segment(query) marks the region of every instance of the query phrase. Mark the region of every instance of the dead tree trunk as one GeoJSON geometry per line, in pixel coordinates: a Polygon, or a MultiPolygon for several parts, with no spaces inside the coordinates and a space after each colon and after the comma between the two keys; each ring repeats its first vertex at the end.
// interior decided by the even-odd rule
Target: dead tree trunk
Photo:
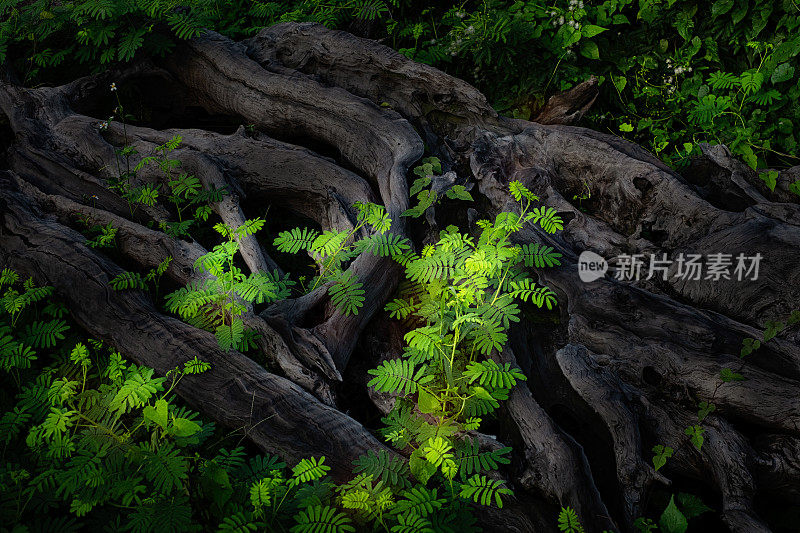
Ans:
{"type": "MultiPolygon", "coordinates": [[[[724,147],[704,147],[705,155],[679,176],[639,147],[609,135],[571,126],[595,100],[596,79],[550,101],[536,123],[500,118],[476,89],[435,69],[414,62],[374,42],[312,24],[280,24],[240,44],[212,32],[186,44],[168,58],[78,80],[64,86],[28,89],[8,84],[0,85],[0,103],[9,140],[0,185],[0,261],[56,288],[89,333],[111,341],[130,358],[162,372],[199,353],[215,370],[182,381],[179,393],[191,405],[218,422],[242,429],[254,443],[289,460],[325,453],[339,478],[347,476],[351,461],[364,451],[384,447],[363,425],[343,412],[342,381],[365,392],[365,369],[397,352],[398,329],[383,314],[382,308],[402,273],[386,260],[361,255],[350,267],[367,288],[366,303],[357,316],[345,316],[329,303],[325,286],[245,319],[261,336],[259,349],[269,371],[240,353],[222,353],[211,335],[160,313],[144,293],[110,291],[108,280],[123,269],[117,262],[85,246],[75,220],[79,214],[118,227],[117,244],[125,263],[151,267],[172,255],[169,277],[183,285],[194,278],[193,261],[206,250],[200,243],[176,239],[149,227],[169,214],[157,206],[132,215],[124,201],[107,188],[117,149],[128,142],[144,155],[177,133],[184,139],[174,156],[207,187],[225,187],[233,193],[214,207],[221,220],[234,226],[274,204],[315,222],[323,229],[353,228],[355,201],[384,203],[399,234],[409,231],[400,215],[409,205],[407,172],[428,147],[461,182],[475,184],[482,217],[513,208],[506,185],[519,179],[569,222],[556,237],[529,228],[519,236],[524,242],[544,242],[565,255],[562,267],[541,272],[541,281],[559,293],[558,314],[522,323],[514,330],[509,348],[496,357],[519,365],[530,377],[505,405],[498,439],[515,446],[515,460],[505,473],[517,492],[517,504],[484,522],[503,531],[553,530],[556,505],[572,505],[591,529],[631,529],[654,486],[697,484],[733,531],[770,530],[757,503],[774,497],[786,505],[800,505],[800,337],[791,331],[765,345],[743,368],[749,380],[718,388],[720,368],[736,364],[742,338],[756,337],[766,321],[800,307],[800,208],[786,191],[767,191],[753,171],[731,158],[724,147]],[[763,257],[759,281],[620,281],[607,277],[586,285],[577,278],[576,257],[586,249],[601,254],[760,253],[763,257]],[[110,83],[135,85],[154,108],[152,125],[98,127],[108,113],[101,105],[110,83]],[[688,445],[683,429],[694,421],[698,401],[712,401],[719,407],[707,420],[706,443],[700,452],[688,445]],[[653,471],[649,450],[655,443],[673,446],[677,452],[661,473],[653,471]],[[185,126],[161,130],[159,112],[185,126]],[[586,186],[592,194],[585,202],[573,200],[586,186]]],[[[281,268],[255,238],[242,242],[244,259],[251,270],[281,268]]],[[[476,213],[445,213],[448,219],[475,220],[476,213]]],[[[385,399],[372,395],[377,411],[386,410],[385,399]]],[[[138,179],[155,182],[161,178],[141,172],[138,179]]]]}

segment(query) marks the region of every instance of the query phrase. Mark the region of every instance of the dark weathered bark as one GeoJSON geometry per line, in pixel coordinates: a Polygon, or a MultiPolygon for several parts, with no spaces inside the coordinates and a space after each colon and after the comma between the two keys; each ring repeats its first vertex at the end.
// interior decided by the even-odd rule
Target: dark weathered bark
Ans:
{"type": "MultiPolygon", "coordinates": [[[[7,83],[0,85],[0,106],[14,135],[7,152],[8,170],[0,179],[0,261],[56,287],[88,332],[111,341],[130,358],[163,372],[197,354],[214,365],[210,373],[185,378],[178,393],[208,417],[242,431],[255,443],[290,460],[325,454],[342,480],[355,456],[384,446],[344,411],[350,407],[336,395],[338,381],[364,392],[369,367],[400,352],[404,327],[381,312],[401,276],[394,263],[364,254],[349,266],[367,288],[365,307],[356,316],[345,316],[330,304],[326,286],[244,317],[261,336],[257,349],[272,374],[240,353],[222,353],[212,336],[162,314],[139,292],[113,292],[106,283],[121,267],[85,245],[74,227],[77,214],[118,227],[117,245],[127,261],[148,269],[172,255],[168,277],[182,285],[196,278],[193,261],[207,250],[199,243],[174,239],[146,225],[170,217],[164,206],[131,211],[106,185],[115,172],[115,149],[127,143],[139,150],[132,164],[176,134],[184,139],[173,155],[207,187],[226,188],[231,194],[213,208],[222,220],[234,226],[274,205],[315,221],[322,229],[351,229],[355,222],[354,201],[384,203],[397,233],[406,234],[407,171],[423,154],[423,141],[448,172],[434,186],[456,181],[472,186],[482,210],[458,214],[466,222],[516,207],[507,190],[510,180],[521,180],[569,223],[555,237],[529,227],[518,235],[519,242],[545,242],[564,254],[563,266],[539,272],[540,280],[559,293],[559,309],[544,322],[524,321],[513,331],[509,347],[495,358],[520,365],[529,377],[503,407],[499,435],[474,434],[484,448],[513,444],[516,460],[503,472],[518,494],[507,510],[482,515],[487,530],[522,531],[553,529],[559,504],[575,507],[590,530],[631,529],[653,489],[693,480],[715,496],[724,521],[733,531],[769,530],[753,499],[765,495],[795,506],[800,502],[800,334],[789,330],[748,358],[742,372],[749,380],[720,386],[719,372],[724,365],[738,368],[741,339],[758,336],[765,323],[800,307],[800,206],[786,187],[770,192],[754,172],[731,157],[724,147],[703,146],[703,154],[680,176],[640,147],[611,136],[573,126],[598,95],[595,78],[550,99],[533,123],[500,117],[476,88],[373,42],[313,24],[280,24],[241,44],[211,33],[183,45],[169,58],[83,79],[61,87],[26,89],[7,83]],[[585,285],[576,274],[577,256],[586,249],[608,258],[622,254],[739,253],[763,255],[761,275],[757,281],[619,281],[609,276],[585,285]],[[102,132],[94,101],[111,83],[158,83],[177,110],[195,106],[240,126],[223,133],[195,127],[162,130],[113,122],[102,132]],[[719,407],[706,421],[706,444],[697,452],[682,430],[695,422],[698,401],[712,401],[719,407]],[[650,449],[654,444],[667,444],[677,451],[662,472],[653,471],[650,449]],[[588,188],[592,197],[580,202],[573,199],[588,188]]],[[[282,267],[254,237],[241,242],[246,266],[253,271],[282,267]]],[[[377,412],[389,411],[393,397],[367,392],[377,412]]],[[[430,210],[427,231],[416,246],[435,236],[441,213],[430,210]]],[[[144,170],[136,179],[158,183],[164,176],[144,170]]]]}

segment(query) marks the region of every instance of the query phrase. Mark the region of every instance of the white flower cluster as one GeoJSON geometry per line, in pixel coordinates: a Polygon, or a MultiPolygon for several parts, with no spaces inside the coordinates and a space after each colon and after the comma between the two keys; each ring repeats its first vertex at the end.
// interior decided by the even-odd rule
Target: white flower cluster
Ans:
{"type": "MultiPolygon", "coordinates": [[[[569,20],[557,10],[554,9],[547,12],[548,15],[552,17],[551,24],[555,27],[563,26],[565,23],[576,30],[579,30],[581,26],[577,19],[571,18],[569,20]]],[[[584,5],[583,0],[570,0],[569,3],[568,10],[569,14],[573,14],[577,9],[583,9],[584,5]]]]}
{"type": "Polygon", "coordinates": [[[451,42],[449,46],[450,54],[452,56],[456,56],[463,42],[462,38],[458,37],[457,39],[451,42]]]}
{"type": "Polygon", "coordinates": [[[689,66],[675,65],[673,61],[668,57],[665,62],[667,67],[667,70],[673,72],[665,77],[665,83],[669,86],[667,90],[668,94],[672,94],[676,91],[675,77],[688,72],[692,72],[692,67],[689,66]]]}
{"type": "Polygon", "coordinates": [[[683,73],[692,71],[692,67],[686,67],[678,65],[676,67],[671,59],[667,58],[666,63],[667,68],[673,71],[675,75],[683,74],[683,73]]]}

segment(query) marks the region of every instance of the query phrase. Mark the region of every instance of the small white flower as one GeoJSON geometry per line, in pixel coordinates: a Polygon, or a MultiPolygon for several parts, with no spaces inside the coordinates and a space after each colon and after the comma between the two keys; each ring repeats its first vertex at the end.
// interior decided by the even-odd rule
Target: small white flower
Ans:
{"type": "Polygon", "coordinates": [[[110,89],[112,92],[117,91],[117,88],[115,83],[113,81],[110,85],[110,89]]]}
{"type": "Polygon", "coordinates": [[[91,195],[91,198],[95,200],[97,200],[100,198],[96,195],[91,195]]]}
{"type": "Polygon", "coordinates": [[[101,123],[99,127],[100,130],[105,130],[107,129],[109,125],[108,121],[105,121],[101,123]]]}
{"type": "Polygon", "coordinates": [[[579,9],[583,9],[584,5],[584,2],[581,0],[578,3],[578,5],[579,9]]]}
{"type": "Polygon", "coordinates": [[[471,34],[474,33],[474,26],[470,25],[465,29],[465,33],[467,34],[471,34]]]}
{"type": "Polygon", "coordinates": [[[558,20],[559,25],[563,25],[565,23],[565,19],[562,15],[558,20]]]}

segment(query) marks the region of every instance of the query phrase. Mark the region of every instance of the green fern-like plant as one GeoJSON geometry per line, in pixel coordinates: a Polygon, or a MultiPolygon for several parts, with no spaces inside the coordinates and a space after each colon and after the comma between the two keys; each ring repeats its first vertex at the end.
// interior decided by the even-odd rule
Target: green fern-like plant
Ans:
{"type": "Polygon", "coordinates": [[[579,520],[579,519],[576,513],[571,507],[567,506],[568,507],[562,507],[559,513],[558,520],[558,529],[563,533],[584,533],[585,531],[579,520]]]}
{"type": "Polygon", "coordinates": [[[412,183],[409,192],[410,196],[416,197],[417,201],[416,205],[402,213],[402,216],[417,218],[422,216],[430,207],[435,205],[445,197],[451,199],[455,199],[468,201],[472,201],[473,198],[464,185],[453,184],[444,190],[444,196],[440,196],[434,188],[429,188],[435,175],[441,174],[442,170],[441,161],[436,157],[428,157],[423,159],[419,165],[414,168],[413,173],[419,177],[412,183]]]}
{"type": "Polygon", "coordinates": [[[292,533],[351,533],[357,530],[351,525],[351,521],[345,514],[330,506],[313,506],[299,512],[295,517],[297,524],[291,528],[292,533]]]}
{"type": "Polygon", "coordinates": [[[379,479],[390,486],[399,489],[410,487],[408,476],[410,472],[407,463],[397,456],[392,456],[385,450],[379,450],[377,453],[370,451],[365,455],[354,461],[354,473],[363,473],[370,476],[374,479],[379,479]]]}
{"type": "Polygon", "coordinates": [[[247,220],[242,226],[235,229],[220,223],[213,227],[227,240],[195,261],[195,269],[210,274],[211,278],[191,284],[167,295],[166,308],[192,324],[214,332],[220,347],[225,350],[236,349],[246,351],[254,340],[252,333],[246,331],[241,317],[247,309],[246,304],[270,303],[288,296],[292,282],[276,273],[253,272],[247,276],[233,261],[239,249],[239,239],[255,233],[263,227],[264,219],[247,220]]]}
{"type": "Polygon", "coordinates": [[[462,497],[478,502],[485,506],[489,506],[494,502],[498,507],[502,508],[503,504],[501,496],[512,494],[511,490],[503,486],[502,482],[498,480],[493,480],[481,475],[477,474],[468,479],[466,483],[462,484],[461,493],[462,497]]]}
{"type": "Polygon", "coordinates": [[[494,451],[481,451],[473,440],[455,437],[460,432],[479,429],[482,420],[496,410],[525,375],[508,363],[498,363],[490,356],[506,346],[510,325],[520,320],[521,306],[527,304],[551,310],[556,303],[555,295],[548,287],[536,285],[525,268],[557,266],[560,256],[553,248],[535,244],[516,245],[511,237],[529,223],[537,224],[547,232],[558,231],[562,223],[553,208],[535,207],[538,198],[519,182],[511,182],[510,193],[519,203],[519,212],[500,212],[493,221],[478,221],[479,236],[463,234],[453,225],[442,231],[438,242],[427,246],[418,254],[407,254],[404,263],[407,278],[406,293],[388,303],[385,310],[415,326],[403,336],[407,346],[401,358],[386,360],[369,372],[373,377],[368,385],[380,392],[400,395],[411,400],[415,408],[401,400],[384,420],[388,424],[383,436],[398,447],[411,446],[410,473],[424,485],[440,474],[448,484],[460,473],[464,481],[457,495],[477,503],[502,505],[501,498],[511,490],[486,479],[482,472],[492,471],[509,462],[507,448],[494,451]]]}
{"type": "Polygon", "coordinates": [[[410,248],[409,240],[397,234],[388,233],[391,228],[391,221],[384,207],[370,203],[355,203],[357,224],[350,231],[325,231],[321,233],[314,230],[297,228],[281,232],[273,241],[279,251],[294,254],[303,251],[307,253],[317,262],[320,272],[308,287],[309,292],[326,283],[331,283],[328,292],[332,302],[344,315],[357,314],[364,303],[365,293],[363,285],[352,271],[345,268],[347,262],[360,253],[370,253],[377,256],[399,259],[405,256],[410,248]],[[374,233],[358,240],[354,238],[363,228],[369,228],[374,233]]]}

